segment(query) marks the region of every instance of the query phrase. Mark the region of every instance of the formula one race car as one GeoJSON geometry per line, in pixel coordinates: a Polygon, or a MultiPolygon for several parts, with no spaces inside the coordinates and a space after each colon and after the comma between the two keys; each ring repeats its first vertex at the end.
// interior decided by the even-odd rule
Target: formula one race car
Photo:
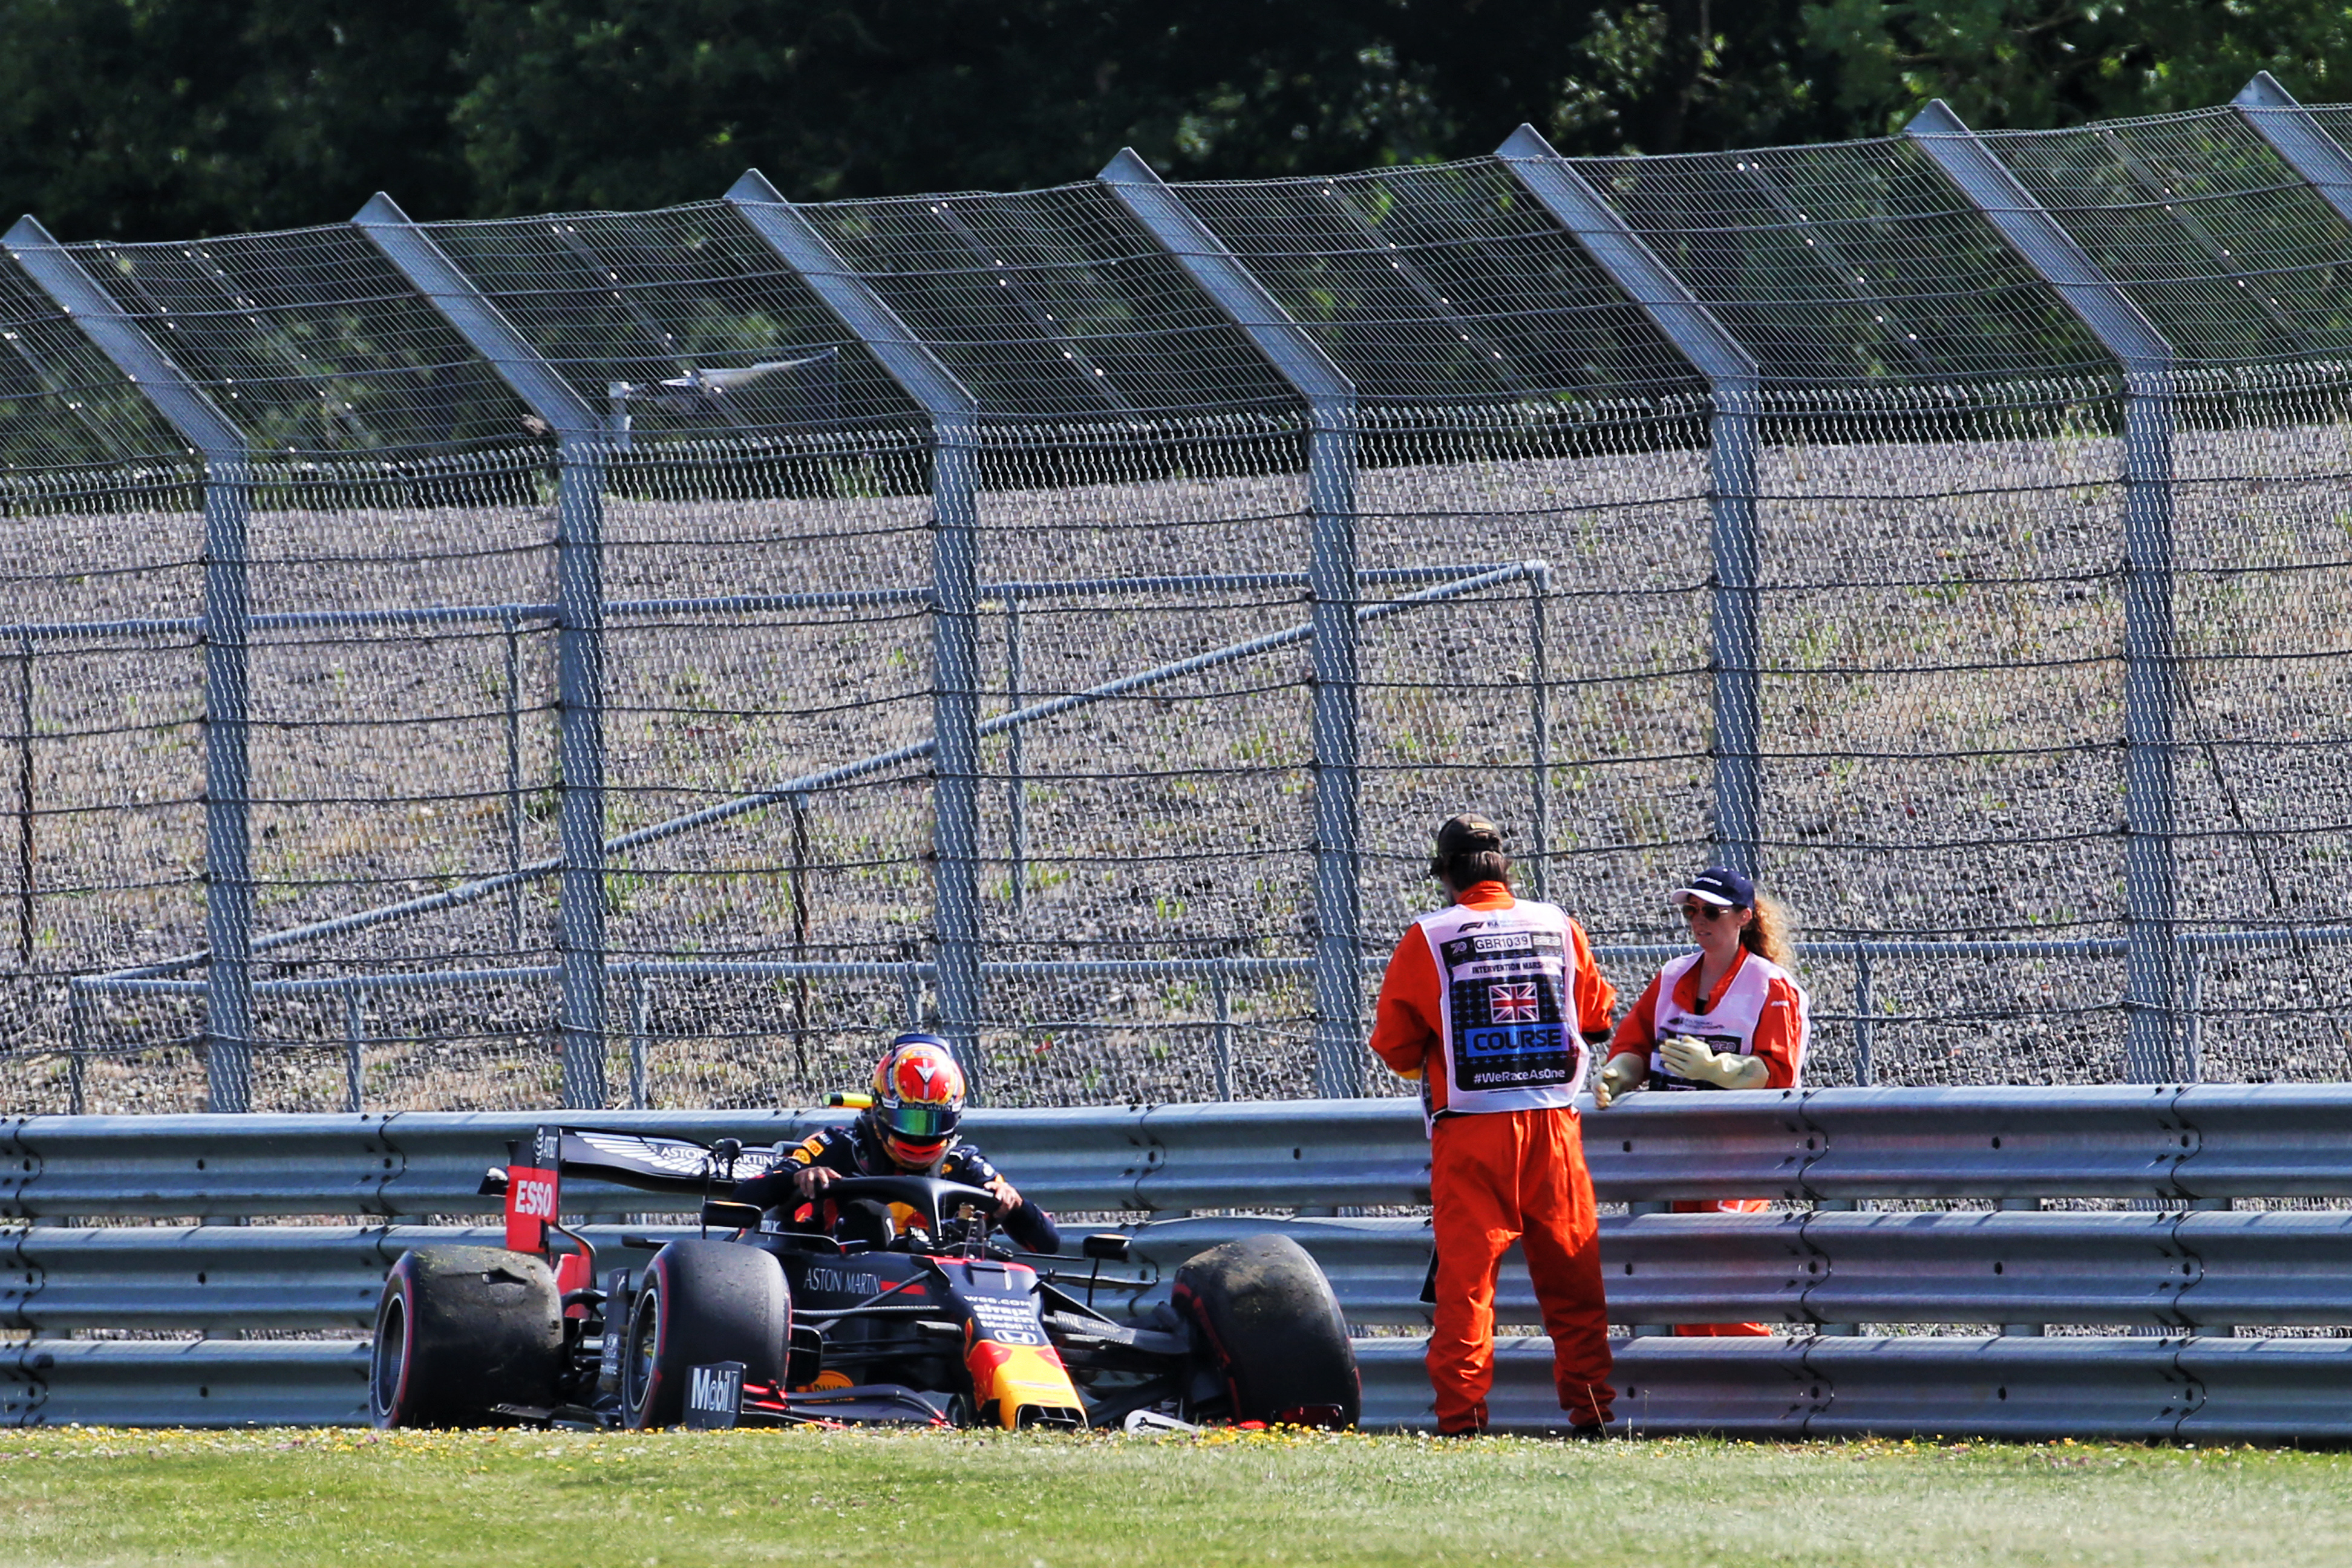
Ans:
{"type": "Polygon", "coordinates": [[[904,1232],[884,1247],[793,1225],[787,1215],[709,1196],[777,1163],[782,1152],[551,1126],[539,1130],[529,1157],[490,1173],[483,1190],[505,1193],[507,1247],[435,1247],[405,1252],[391,1270],[377,1310],[370,1402],[378,1426],[530,1424],[640,1427],[873,1422],[1072,1427],[1227,1420],[1352,1427],[1360,1415],[1360,1378],[1339,1305],[1320,1268],[1295,1242],[1275,1234],[1243,1238],[1193,1256],[1178,1270],[1169,1300],[1116,1320],[1092,1304],[1104,1290],[1132,1303],[1149,1282],[1101,1272],[1128,1255],[1123,1235],[1087,1237],[1078,1258],[1017,1254],[991,1231],[992,1196],[983,1190],[925,1177],[849,1178],[825,1189],[832,1213],[864,1200],[892,1205],[904,1232]],[[594,1247],[560,1223],[562,1181],[577,1174],[650,1191],[705,1194],[699,1239],[623,1238],[654,1254],[640,1269],[612,1268],[597,1287],[594,1247]]]}

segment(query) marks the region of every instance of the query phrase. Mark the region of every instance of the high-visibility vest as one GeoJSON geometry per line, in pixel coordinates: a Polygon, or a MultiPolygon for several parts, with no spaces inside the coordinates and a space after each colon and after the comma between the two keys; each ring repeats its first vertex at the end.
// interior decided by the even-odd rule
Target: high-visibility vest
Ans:
{"type": "MultiPolygon", "coordinates": [[[[1717,1051],[1750,1056],[1774,979],[1784,980],[1796,996],[1798,1058],[1791,1066],[1801,1073],[1801,1051],[1809,1037],[1810,996],[1787,971],[1750,951],[1705,1014],[1685,1011],[1676,999],[1679,982],[1704,956],[1696,952],[1670,960],[1660,971],[1653,1035],[1658,1043],[1672,1036],[1694,1036],[1717,1051]]],[[[1668,1070],[1655,1045],[1649,1057],[1649,1088],[1681,1090],[1720,1089],[1719,1085],[1685,1079],[1668,1070]]]]}
{"type": "Polygon", "coordinates": [[[1549,903],[1521,900],[1509,909],[1476,910],[1455,904],[1416,921],[1433,953],[1443,1000],[1440,1016],[1445,1113],[1481,1113],[1570,1106],[1586,1069],[1588,1052],[1576,1019],[1575,951],[1566,912],[1549,903]]]}

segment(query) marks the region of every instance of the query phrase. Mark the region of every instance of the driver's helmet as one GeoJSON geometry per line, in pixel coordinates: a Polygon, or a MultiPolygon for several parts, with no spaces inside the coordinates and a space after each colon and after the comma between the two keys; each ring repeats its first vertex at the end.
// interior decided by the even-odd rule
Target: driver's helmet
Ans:
{"type": "Polygon", "coordinates": [[[888,1154],[904,1168],[921,1169],[934,1164],[944,1154],[961,1117],[966,1095],[965,1079],[945,1040],[930,1034],[908,1033],[896,1037],[876,1068],[872,1082],[872,1107],[867,1113],[888,1154]]]}

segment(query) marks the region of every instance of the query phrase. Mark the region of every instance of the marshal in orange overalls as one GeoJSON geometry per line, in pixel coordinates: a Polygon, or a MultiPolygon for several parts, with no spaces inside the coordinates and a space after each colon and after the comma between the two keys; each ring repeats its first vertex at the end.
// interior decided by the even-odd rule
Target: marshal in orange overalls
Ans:
{"type": "MultiPolygon", "coordinates": [[[[1649,1085],[1654,1091],[1710,1090],[1715,1087],[1681,1079],[1666,1069],[1656,1055],[1657,1041],[1665,1035],[1690,1034],[1717,1048],[1756,1058],[1767,1065],[1766,1089],[1790,1089],[1800,1082],[1809,1028],[1810,998],[1793,976],[1757,953],[1737,949],[1733,968],[1703,1006],[1698,993],[1698,954],[1686,954],[1669,962],[1649,984],[1618,1026],[1608,1057],[1639,1054],[1650,1066],[1649,1085]]],[[[1751,1337],[1770,1335],[1774,1329],[1761,1321],[1711,1324],[1675,1324],[1674,1333],[1685,1337],[1751,1337]]],[[[1676,1213],[1762,1213],[1769,1208],[1766,1199],[1679,1200],[1674,1206],[1676,1213]]]]}
{"type": "Polygon", "coordinates": [[[1515,1239],[1521,1243],[1547,1332],[1553,1341],[1557,1393],[1573,1427],[1597,1426],[1610,1419],[1614,1394],[1594,1198],[1571,1099],[1585,1072],[1588,1037],[1606,1037],[1615,993],[1595,969],[1584,931],[1553,905],[1516,900],[1501,881],[1481,881],[1459,892],[1455,904],[1421,920],[1401,938],[1382,983],[1371,1047],[1397,1073],[1421,1079],[1431,1129],[1436,1301],[1427,1358],[1440,1432],[1473,1432],[1485,1428],[1493,1374],[1494,1297],[1499,1259],[1515,1239]]]}

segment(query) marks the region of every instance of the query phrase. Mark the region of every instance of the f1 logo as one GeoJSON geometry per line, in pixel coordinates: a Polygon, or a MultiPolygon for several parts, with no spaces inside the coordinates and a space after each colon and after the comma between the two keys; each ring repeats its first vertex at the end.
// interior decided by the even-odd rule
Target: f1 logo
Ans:
{"type": "Polygon", "coordinates": [[[739,1422],[745,1364],[739,1361],[690,1367],[685,1403],[685,1424],[688,1428],[704,1429],[733,1428],[739,1422]]]}

